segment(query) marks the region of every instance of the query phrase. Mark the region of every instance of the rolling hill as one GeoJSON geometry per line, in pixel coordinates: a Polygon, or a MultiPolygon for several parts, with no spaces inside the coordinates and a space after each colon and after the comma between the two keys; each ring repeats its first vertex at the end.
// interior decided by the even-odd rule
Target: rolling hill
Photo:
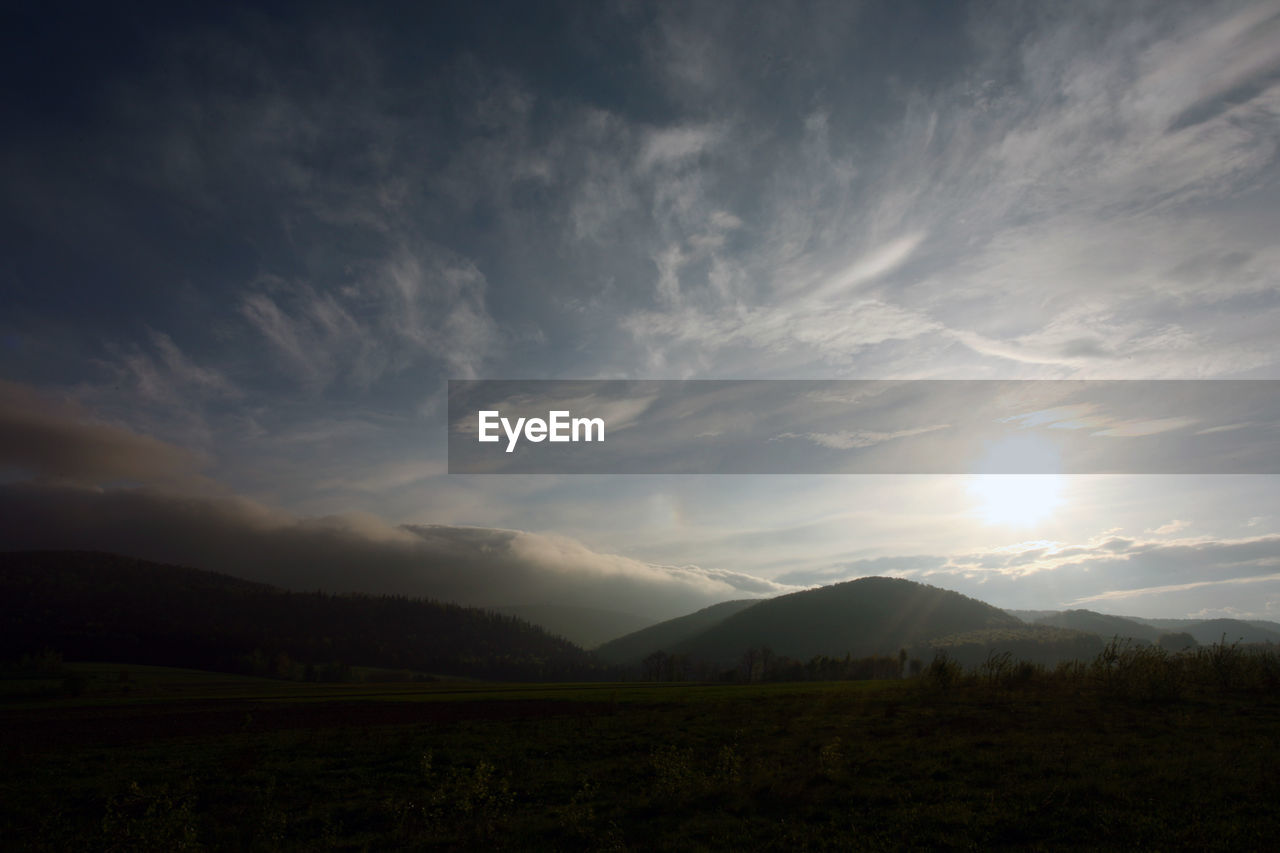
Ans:
{"type": "Polygon", "coordinates": [[[1105,614],[1083,609],[1058,612],[1035,620],[1035,624],[1060,628],[1092,634],[1109,639],[1113,637],[1128,638],[1149,642],[1154,642],[1163,634],[1167,632],[1153,626],[1122,617],[1105,614]]]}
{"type": "Polygon", "coordinates": [[[993,655],[1009,654],[1013,660],[1052,666],[1062,661],[1092,659],[1105,647],[1107,640],[1095,633],[1040,624],[1010,628],[977,630],[933,639],[926,646],[909,649],[911,656],[925,660],[937,650],[943,650],[954,660],[969,668],[980,667],[993,655]]]}
{"type": "Polygon", "coordinates": [[[591,678],[603,669],[588,653],[569,642],[514,617],[461,606],[395,596],[338,595],[291,592],[222,574],[98,552],[0,552],[0,658],[10,660],[52,649],[70,660],[93,660],[294,675],[305,663],[335,673],[352,664],[453,675],[531,680],[591,678]]]}
{"type": "Polygon", "coordinates": [[[1280,623],[1263,620],[1161,618],[1128,616],[1124,617],[1084,610],[1051,611],[1041,610],[1007,610],[1030,624],[1049,625],[1096,634],[1106,639],[1117,636],[1157,642],[1162,635],[1188,632],[1201,646],[1222,642],[1224,635],[1228,643],[1239,641],[1247,644],[1260,643],[1280,644],[1280,623]]]}
{"type": "Polygon", "coordinates": [[[1005,608],[1005,612],[1018,618],[1028,624],[1033,624],[1038,620],[1045,617],[1054,615],[1061,612],[1056,610],[1041,610],[1009,609],[1005,608]]]}
{"type": "Polygon", "coordinates": [[[1134,617],[1134,621],[1142,622],[1155,628],[1161,634],[1172,632],[1185,632],[1191,634],[1198,643],[1205,645],[1221,642],[1225,634],[1226,643],[1240,641],[1246,643],[1267,643],[1280,644],[1280,626],[1264,622],[1260,624],[1244,620],[1228,619],[1193,620],[1181,619],[1142,619],[1134,617]]]}
{"type": "Polygon", "coordinates": [[[718,624],[729,617],[761,602],[757,599],[723,601],[687,615],[656,624],[607,642],[595,649],[595,653],[606,662],[622,664],[638,662],[652,652],[671,648],[718,624]]]}
{"type": "Polygon", "coordinates": [[[657,620],[631,613],[570,605],[545,604],[503,606],[488,608],[496,612],[512,615],[545,629],[550,633],[564,638],[586,649],[592,649],[610,640],[651,625],[657,620]]]}
{"type": "Polygon", "coordinates": [[[736,663],[748,648],[768,646],[774,654],[804,660],[819,655],[855,655],[892,654],[938,637],[983,629],[1023,627],[1023,622],[999,609],[958,593],[902,579],[870,577],[760,601],[665,650],[722,665],[736,663]]]}

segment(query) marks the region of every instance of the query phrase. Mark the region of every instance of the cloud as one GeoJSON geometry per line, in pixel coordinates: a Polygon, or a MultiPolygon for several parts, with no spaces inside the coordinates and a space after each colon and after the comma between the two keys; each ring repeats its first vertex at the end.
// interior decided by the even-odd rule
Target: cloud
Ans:
{"type": "Polygon", "coordinates": [[[1197,423],[1196,419],[1185,417],[1172,417],[1168,418],[1124,422],[1094,433],[1096,436],[1119,437],[1142,437],[1182,429],[1197,423]]]}
{"type": "Polygon", "coordinates": [[[1190,526],[1190,522],[1176,519],[1152,529],[1147,530],[1144,532],[1160,535],[1169,535],[1180,531],[1190,526]]]}
{"type": "Polygon", "coordinates": [[[131,380],[139,395],[150,401],[175,406],[191,404],[193,396],[197,401],[204,398],[240,398],[241,392],[220,370],[195,364],[167,334],[152,330],[149,335],[154,353],[139,347],[134,347],[119,354],[119,367],[122,374],[131,380]]]}
{"type": "MultiPolygon", "coordinates": [[[[1002,418],[1001,422],[1017,423],[1024,428],[1042,426],[1052,429],[1074,430],[1079,429],[1093,430],[1090,434],[1096,437],[1143,437],[1183,429],[1199,422],[1196,418],[1181,416],[1140,419],[1122,419],[1108,413],[1097,403],[1081,403],[1063,406],[1002,418]]],[[[1235,424],[1227,427],[1199,430],[1195,435],[1202,435],[1242,428],[1248,424],[1235,424]]]]}
{"type": "MultiPolygon", "coordinates": [[[[1241,585],[1268,584],[1280,579],[1280,535],[1272,534],[1232,539],[1205,537],[1178,540],[1125,537],[1104,533],[1079,544],[1034,540],[955,554],[892,555],[836,561],[782,574],[775,578],[778,583],[801,584],[833,583],[870,575],[900,576],[961,591],[1002,607],[1071,607],[1122,600],[1151,616],[1172,616],[1185,611],[1194,599],[1180,600],[1170,594],[1182,592],[1219,592],[1226,596],[1241,585]]],[[[1239,598],[1221,598],[1224,605],[1239,598]]],[[[1162,535],[1163,528],[1150,532],[1162,535]]]]}
{"type": "Polygon", "coordinates": [[[599,553],[568,537],[511,530],[433,525],[395,527],[364,513],[313,518],[300,517],[241,498],[199,498],[145,489],[100,489],[12,484],[0,487],[0,537],[10,549],[79,549],[112,551],[148,559],[216,570],[293,589],[405,594],[481,606],[554,603],[623,610],[655,618],[670,618],[715,602],[746,595],[778,594],[793,587],[730,571],[655,565],[621,556],[599,553]]]}
{"type": "Polygon", "coordinates": [[[816,585],[825,585],[870,576],[907,577],[939,569],[947,563],[944,557],[925,555],[903,555],[868,558],[842,562],[824,567],[799,570],[785,573],[774,579],[781,583],[816,585]]]}
{"type": "Polygon", "coordinates": [[[698,156],[717,141],[719,134],[715,129],[707,127],[678,126],[669,128],[656,129],[647,134],[642,144],[638,159],[638,165],[641,170],[648,170],[660,165],[677,164],[698,156]]]}
{"type": "Polygon", "coordinates": [[[789,303],[733,310],[713,311],[687,307],[677,312],[638,311],[622,319],[622,327],[646,347],[666,350],[677,346],[711,356],[744,344],[761,356],[795,354],[807,360],[817,358],[836,364],[845,364],[871,346],[893,340],[909,340],[940,328],[939,324],[925,317],[875,299],[865,299],[851,304],[832,306],[804,302],[794,305],[789,303]]]}
{"type": "Polygon", "coordinates": [[[1271,583],[1280,580],[1280,573],[1273,574],[1230,578],[1218,580],[1188,582],[1184,583],[1115,590],[1109,590],[1105,592],[1076,599],[1069,603],[1073,606],[1103,602],[1111,602],[1164,595],[1169,593],[1202,590],[1206,588],[1247,584],[1271,583]]]}
{"type": "Polygon", "coordinates": [[[428,356],[455,378],[473,378],[500,346],[501,336],[485,305],[486,279],[470,261],[437,245],[425,244],[414,250],[402,245],[367,274],[337,289],[321,290],[306,282],[288,282],[273,276],[264,277],[241,300],[240,313],[283,359],[282,367],[310,387],[322,388],[338,380],[365,390],[388,373],[400,372],[428,356]]]}
{"type": "MultiPolygon", "coordinates": [[[[971,173],[985,175],[986,187],[969,186],[970,209],[965,212],[971,247],[924,289],[941,295],[935,306],[954,336],[976,352],[1011,363],[1063,368],[1096,376],[1212,376],[1254,369],[1270,360],[1262,352],[1267,333],[1246,317],[1233,335],[1222,312],[1204,307],[1261,288],[1270,276],[1254,268],[1253,258],[1273,250],[1259,235],[1213,213],[1269,177],[1276,148],[1273,120],[1280,100],[1274,40],[1261,37],[1255,27],[1274,28],[1279,6],[1268,2],[1231,10],[1216,6],[1186,13],[1170,9],[1158,20],[1138,21],[1123,13],[1086,14],[1050,27],[1033,14],[1031,34],[1016,47],[1021,80],[981,110],[989,146],[966,153],[971,173]],[[1008,305],[1001,316],[982,317],[980,306],[1008,305]],[[1199,271],[1193,278],[1178,271],[1190,265],[1199,271]]],[[[987,21],[993,72],[1016,36],[987,21]]],[[[943,107],[944,122],[967,123],[978,116],[943,107]]]]}
{"type": "Polygon", "coordinates": [[[1196,435],[1206,435],[1232,431],[1248,428],[1254,425],[1252,422],[1242,422],[1212,427],[1197,431],[1196,435]]]}
{"type": "Polygon", "coordinates": [[[1194,43],[1163,45],[1149,54],[1146,71],[1147,85],[1168,99],[1167,109],[1178,112],[1169,125],[1169,130],[1178,130],[1212,118],[1224,109],[1259,94],[1258,87],[1270,81],[1280,66],[1280,50],[1274,38],[1280,6],[1274,3],[1256,3],[1203,28],[1194,43]]]}
{"type": "MultiPolygon", "coordinates": [[[[439,37],[424,43],[373,15],[207,16],[137,33],[126,62],[41,77],[51,95],[19,102],[4,180],[6,211],[30,236],[11,247],[15,300],[0,322],[7,375],[71,386],[105,421],[29,431],[5,451],[48,476],[155,481],[183,468],[173,447],[143,453],[141,434],[206,450],[219,475],[245,492],[304,514],[398,499],[388,517],[442,519],[543,530],[570,524],[605,552],[616,542],[679,537],[663,562],[749,565],[764,550],[778,572],[831,562],[849,546],[804,535],[708,561],[697,550],[723,531],[680,521],[646,524],[620,494],[660,504],[679,489],[590,480],[520,493],[513,480],[430,477],[444,432],[441,414],[406,415],[449,376],[1112,378],[1270,376],[1277,375],[1280,247],[1275,238],[1279,93],[1276,2],[1244,2],[953,6],[926,16],[884,14],[862,4],[637,7],[632,4],[560,6],[544,51],[513,50],[523,33],[501,25],[478,34],[467,15],[424,13],[439,37]],[[203,431],[166,428],[187,411],[203,431]],[[41,457],[37,441],[63,442],[41,457]],[[125,437],[98,428],[134,425],[125,437]]],[[[1091,569],[1090,583],[1163,584],[1163,566],[1087,543],[954,558],[955,577],[991,586],[1036,566],[1042,578],[1091,569]]],[[[813,500],[813,485],[737,480],[698,486],[701,514],[764,490],[757,531],[776,541],[778,504],[804,505],[818,518],[848,504],[848,485],[813,500]]],[[[949,517],[926,533],[934,503],[906,496],[837,536],[902,542],[910,553],[974,536],[949,517]]],[[[1154,485],[1136,530],[1178,517],[1223,534],[1260,511],[1236,494],[1207,508],[1212,524],[1154,485]]],[[[779,425],[851,445],[920,424],[958,423],[949,411],[907,422],[779,425]]],[[[1055,440],[1181,413],[1141,411],[1055,421],[1055,440]]],[[[1246,446],[1266,420],[1249,415],[1200,431],[1224,439],[1246,446]]],[[[1126,453],[1187,438],[1164,432],[1152,438],[1098,438],[1126,453]]],[[[1065,601],[1085,588],[1028,587],[1065,601]]],[[[709,412],[697,432],[710,435],[727,428],[709,412]]],[[[56,66],[56,53],[30,56],[36,69],[56,66]]]]}
{"type": "Polygon", "coordinates": [[[860,258],[843,271],[833,276],[830,282],[814,291],[813,296],[826,297],[848,291],[887,274],[902,265],[915,251],[924,238],[923,232],[898,238],[860,258]]]}
{"type": "Polygon", "coordinates": [[[124,481],[192,485],[204,482],[197,472],[207,462],[196,454],[119,426],[89,420],[87,413],[74,404],[52,399],[19,384],[0,380],[0,466],[29,476],[85,484],[93,484],[124,481]]]}
{"type": "Polygon", "coordinates": [[[1256,574],[1258,569],[1280,564],[1280,535],[1265,535],[1233,539],[1205,537],[1172,540],[1129,538],[1103,534],[1084,544],[1067,546],[1056,543],[1046,546],[1042,543],[1035,543],[1019,551],[978,553],[948,557],[948,568],[960,570],[992,569],[1019,575],[1070,568],[1080,568],[1102,573],[1110,583],[1129,577],[1140,578],[1181,576],[1189,580],[1194,576],[1219,573],[1237,573],[1247,577],[1256,574]],[[990,560],[993,553],[999,557],[994,563],[990,560]]]}
{"type": "Polygon", "coordinates": [[[781,434],[776,438],[803,438],[825,447],[844,450],[869,447],[899,438],[910,437],[948,428],[947,424],[941,424],[889,432],[855,431],[846,431],[835,433],[808,433],[804,434],[788,433],[781,434]]]}
{"type": "MultiPolygon", "coordinates": [[[[673,375],[705,375],[706,370],[841,370],[875,363],[881,375],[901,375],[919,360],[957,376],[987,369],[997,376],[1198,377],[1240,373],[1274,363],[1266,315],[1274,327],[1273,303],[1232,332],[1229,311],[1203,309],[1234,294],[1265,292],[1275,282],[1263,259],[1276,251],[1256,229],[1233,228],[1221,208],[1269,178],[1275,154],[1275,50],[1251,28],[1274,25],[1275,5],[1233,10],[1168,9],[1156,23],[1120,10],[1090,9],[1052,22],[1037,11],[973,16],[969,21],[972,56],[965,66],[938,65],[941,84],[904,91],[872,119],[855,113],[865,104],[810,91],[802,111],[771,108],[747,95],[722,73],[751,46],[725,37],[693,66],[729,96],[723,107],[709,96],[704,104],[752,164],[768,164],[769,181],[752,181],[748,192],[725,193],[738,164],[730,155],[702,165],[697,181],[683,181],[683,210],[732,209],[752,242],[729,246],[716,261],[739,286],[722,290],[688,254],[689,217],[662,218],[653,306],[638,306],[617,320],[641,349],[646,367],[673,375]],[[1178,125],[1178,115],[1207,98],[1223,107],[1196,125],[1178,125]],[[865,312],[890,335],[861,335],[858,314],[865,312]],[[806,293],[828,304],[814,310],[794,296],[806,293]],[[847,311],[851,291],[871,302],[847,311]],[[873,140],[859,134],[861,126],[879,129],[873,140]]],[[[663,54],[691,59],[690,45],[706,45],[709,27],[724,23],[691,16],[664,22],[663,54]]]]}
{"type": "Polygon", "coordinates": [[[380,466],[376,469],[354,478],[335,478],[318,483],[317,488],[379,494],[404,488],[447,473],[447,463],[435,460],[421,460],[419,461],[398,461],[380,466]]]}

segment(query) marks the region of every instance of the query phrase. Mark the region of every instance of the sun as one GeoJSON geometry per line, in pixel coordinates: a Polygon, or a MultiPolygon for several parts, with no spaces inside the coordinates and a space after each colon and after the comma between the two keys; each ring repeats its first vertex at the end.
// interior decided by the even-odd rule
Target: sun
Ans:
{"type": "Polygon", "coordinates": [[[1019,527],[1032,525],[1051,517],[1062,503],[1063,482],[1060,475],[1029,475],[983,475],[970,478],[968,492],[978,515],[988,524],[1019,527]]]}
{"type": "Polygon", "coordinates": [[[969,478],[968,491],[976,513],[988,524],[1019,527],[1031,525],[1050,518],[1063,502],[1063,478],[1060,474],[1060,457],[1056,446],[1039,436],[1022,434],[1006,436],[988,445],[984,456],[974,468],[976,475],[969,478]]]}

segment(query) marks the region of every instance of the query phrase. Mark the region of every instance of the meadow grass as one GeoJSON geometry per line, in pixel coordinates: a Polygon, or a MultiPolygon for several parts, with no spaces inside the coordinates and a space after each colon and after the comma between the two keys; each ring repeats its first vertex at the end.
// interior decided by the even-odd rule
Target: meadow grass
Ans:
{"type": "Polygon", "coordinates": [[[1118,646],[1107,660],[1051,671],[994,659],[984,668],[904,681],[730,685],[663,684],[520,685],[498,684],[292,685],[160,670],[136,671],[139,698],[111,694],[106,679],[74,698],[0,703],[6,759],[0,781],[0,825],[8,849],[270,850],[499,849],[667,850],[944,849],[1265,849],[1280,829],[1276,743],[1280,743],[1280,699],[1237,649],[1235,662],[1206,659],[1194,678],[1180,669],[1177,691],[1167,691],[1159,671],[1150,690],[1142,667],[1191,667],[1184,659],[1145,657],[1118,646]],[[149,690],[185,684],[187,692],[162,700],[149,690]]]}

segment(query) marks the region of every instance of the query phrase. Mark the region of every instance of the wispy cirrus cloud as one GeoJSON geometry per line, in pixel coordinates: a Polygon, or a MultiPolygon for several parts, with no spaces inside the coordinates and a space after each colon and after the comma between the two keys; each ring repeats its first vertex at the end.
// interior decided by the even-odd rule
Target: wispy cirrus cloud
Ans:
{"type": "Polygon", "coordinates": [[[890,432],[848,431],[833,433],[782,433],[776,437],[780,439],[789,438],[806,439],[823,447],[846,450],[850,449],[871,447],[892,440],[920,435],[949,427],[949,425],[939,424],[890,432]]]}
{"type": "Polygon", "coordinates": [[[1073,606],[1088,604],[1108,603],[1113,605],[1127,600],[1161,596],[1171,593],[1176,593],[1203,590],[1207,588],[1248,584],[1273,584],[1280,581],[1280,572],[1264,575],[1232,578],[1206,581],[1195,581],[1177,584],[1161,585],[1119,590],[1114,590],[1082,597],[1070,602],[1073,606]]]}
{"type": "Polygon", "coordinates": [[[474,377],[501,346],[497,329],[485,306],[485,279],[473,264],[439,247],[427,246],[420,252],[400,251],[369,274],[335,290],[321,291],[307,283],[289,283],[273,277],[264,280],[241,300],[241,314],[282,358],[282,366],[311,387],[323,387],[339,379],[364,389],[389,372],[398,372],[429,358],[459,379],[474,377]]]}

